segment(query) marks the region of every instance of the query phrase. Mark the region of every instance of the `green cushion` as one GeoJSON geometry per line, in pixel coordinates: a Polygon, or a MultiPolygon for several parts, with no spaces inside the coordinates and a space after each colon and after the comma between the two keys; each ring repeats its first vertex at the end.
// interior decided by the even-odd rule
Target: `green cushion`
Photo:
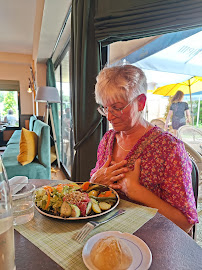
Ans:
{"type": "Polygon", "coordinates": [[[38,136],[38,161],[46,167],[51,167],[50,160],[50,126],[43,122],[39,120],[36,120],[34,126],[33,130],[38,136]]]}
{"type": "Polygon", "coordinates": [[[33,131],[34,123],[37,119],[37,117],[33,115],[33,116],[30,117],[29,122],[29,130],[32,131],[33,131]]]}

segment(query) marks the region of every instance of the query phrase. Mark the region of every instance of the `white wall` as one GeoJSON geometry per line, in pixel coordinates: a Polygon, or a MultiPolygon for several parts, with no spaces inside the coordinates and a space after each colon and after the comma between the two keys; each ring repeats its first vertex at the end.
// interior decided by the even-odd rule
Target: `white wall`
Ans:
{"type": "Polygon", "coordinates": [[[164,118],[164,115],[166,111],[166,108],[168,104],[168,97],[160,96],[161,95],[156,95],[149,93],[147,95],[147,101],[148,115],[148,119],[146,119],[150,122],[153,119],[160,118],[164,118]]]}

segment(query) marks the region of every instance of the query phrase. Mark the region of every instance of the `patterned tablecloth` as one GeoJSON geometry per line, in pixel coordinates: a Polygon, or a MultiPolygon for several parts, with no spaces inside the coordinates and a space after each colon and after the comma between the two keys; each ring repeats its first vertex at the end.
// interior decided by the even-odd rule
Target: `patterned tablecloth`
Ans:
{"type": "Polygon", "coordinates": [[[87,269],[84,264],[82,258],[82,250],[87,240],[94,235],[100,232],[107,231],[118,231],[131,233],[131,234],[137,230],[153,217],[155,216],[157,209],[150,208],[135,204],[124,200],[120,200],[120,203],[117,208],[105,216],[95,220],[102,220],[112,215],[116,211],[121,208],[126,210],[125,214],[121,215],[97,228],[92,231],[82,244],[77,243],[73,238],[73,237],[82,227],[87,221],[66,221],[49,218],[40,214],[35,208],[35,217],[28,223],[23,225],[15,226],[16,230],[40,249],[64,269],[73,270],[80,270],[87,269]]]}

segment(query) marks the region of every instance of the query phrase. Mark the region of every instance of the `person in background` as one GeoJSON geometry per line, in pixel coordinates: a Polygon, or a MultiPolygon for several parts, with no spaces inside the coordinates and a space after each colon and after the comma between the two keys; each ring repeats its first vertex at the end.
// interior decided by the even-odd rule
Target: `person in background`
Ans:
{"type": "Polygon", "coordinates": [[[174,131],[174,135],[177,136],[177,131],[181,126],[186,125],[186,121],[185,114],[186,114],[188,124],[189,123],[191,123],[191,120],[189,108],[187,103],[182,101],[184,97],[184,93],[180,90],[176,92],[176,93],[173,97],[171,102],[172,102],[166,121],[164,129],[167,130],[168,128],[168,124],[172,116],[172,127],[174,131]]]}
{"type": "Polygon", "coordinates": [[[153,125],[145,120],[142,113],[145,106],[147,89],[147,84],[145,75],[141,69],[131,65],[120,65],[122,66],[106,67],[101,71],[97,77],[97,82],[95,88],[95,94],[96,102],[101,105],[97,108],[101,115],[106,116],[113,128],[104,135],[99,145],[97,153],[97,162],[95,167],[90,174],[90,182],[107,185],[125,194],[129,199],[149,207],[157,208],[159,212],[175,223],[185,231],[189,232],[193,225],[198,222],[198,219],[192,185],[191,175],[192,167],[191,161],[184,147],[183,143],[171,134],[153,125]]]}
{"type": "Polygon", "coordinates": [[[69,140],[70,138],[70,109],[68,106],[65,110],[65,114],[63,114],[63,137],[69,140]]]}
{"type": "Polygon", "coordinates": [[[17,121],[15,116],[13,115],[13,111],[14,110],[10,109],[9,108],[8,113],[6,117],[5,115],[4,122],[7,122],[9,126],[15,126],[16,122],[17,121]]]}

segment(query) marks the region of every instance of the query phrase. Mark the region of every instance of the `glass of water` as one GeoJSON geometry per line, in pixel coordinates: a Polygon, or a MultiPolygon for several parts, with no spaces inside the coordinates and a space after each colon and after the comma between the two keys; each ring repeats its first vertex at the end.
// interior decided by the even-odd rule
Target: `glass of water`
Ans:
{"type": "Polygon", "coordinates": [[[0,269],[2,270],[6,270],[10,269],[12,270],[16,269],[15,266],[15,258],[14,237],[13,219],[12,210],[12,204],[11,195],[8,182],[6,171],[3,165],[1,157],[0,158],[0,269]]]}
{"type": "Polygon", "coordinates": [[[33,184],[29,183],[18,183],[20,184],[10,185],[10,187],[12,192],[13,210],[13,224],[15,225],[19,225],[24,224],[30,221],[34,216],[34,201],[35,187],[33,184]]]}

